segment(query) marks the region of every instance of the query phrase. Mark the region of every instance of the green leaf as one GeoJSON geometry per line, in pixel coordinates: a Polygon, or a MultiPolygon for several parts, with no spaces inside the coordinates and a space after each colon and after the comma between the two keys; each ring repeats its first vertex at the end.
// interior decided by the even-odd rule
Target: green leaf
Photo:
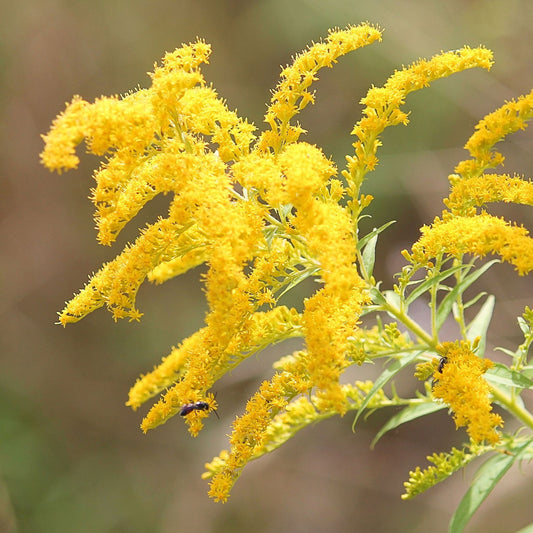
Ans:
{"type": "Polygon", "coordinates": [[[451,276],[463,268],[463,265],[459,265],[446,270],[424,281],[417,288],[412,291],[406,299],[406,305],[409,305],[425,292],[431,289],[432,286],[436,284],[440,284],[443,280],[451,276]]]}
{"type": "Polygon", "coordinates": [[[417,351],[412,353],[407,354],[398,360],[394,360],[389,366],[385,368],[381,375],[376,380],[372,388],[363,401],[356,415],[352,424],[352,430],[354,430],[357,421],[359,417],[363,412],[375,394],[384,387],[386,383],[406,366],[410,364],[414,360],[424,352],[422,351],[417,351]]]}
{"type": "Polygon", "coordinates": [[[376,234],[370,239],[366,245],[363,250],[362,257],[362,263],[368,277],[372,276],[374,266],[375,262],[375,250],[377,242],[378,235],[376,234]]]}
{"type": "Polygon", "coordinates": [[[466,301],[463,305],[463,308],[466,309],[472,306],[477,303],[480,299],[484,298],[487,294],[486,292],[481,292],[473,298],[467,302],[466,301]]]}
{"type": "Polygon", "coordinates": [[[360,239],[357,244],[357,249],[362,250],[371,239],[378,235],[382,232],[388,227],[396,222],[393,220],[375,229],[360,239]]]}
{"type": "Polygon", "coordinates": [[[530,327],[529,323],[525,321],[522,317],[518,317],[517,320],[520,328],[525,337],[527,337],[530,333],[530,327]]]}
{"type": "Polygon", "coordinates": [[[495,301],[495,297],[491,295],[487,297],[485,302],[476,316],[467,327],[467,340],[474,341],[478,336],[481,339],[478,345],[478,350],[481,355],[485,353],[486,335],[493,313],[495,301]]]}
{"type": "Polygon", "coordinates": [[[399,309],[401,305],[401,301],[400,297],[395,291],[391,290],[387,290],[382,293],[388,305],[389,305],[394,308],[399,309]]]}
{"type": "Polygon", "coordinates": [[[494,264],[499,262],[499,260],[494,260],[488,262],[480,267],[460,281],[446,296],[441,303],[437,311],[436,322],[437,331],[439,331],[444,323],[450,312],[454,303],[459,295],[464,293],[467,288],[471,285],[494,264]]]}
{"type": "Polygon", "coordinates": [[[495,347],[494,350],[496,351],[500,351],[505,354],[513,358],[517,357],[516,356],[516,352],[514,352],[508,349],[500,347],[495,347]]]}
{"type": "Polygon", "coordinates": [[[282,220],[286,219],[290,214],[293,208],[293,204],[284,204],[283,206],[282,204],[278,210],[280,215],[280,217],[282,220]]]}
{"type": "Polygon", "coordinates": [[[290,278],[290,282],[280,294],[276,295],[277,300],[285,294],[300,283],[309,277],[314,275],[320,270],[319,267],[314,267],[312,268],[306,268],[300,271],[294,271],[290,276],[285,279],[289,280],[290,278]]]}
{"type": "Polygon", "coordinates": [[[488,381],[492,383],[496,383],[511,387],[522,389],[533,389],[533,380],[522,373],[510,369],[506,366],[499,363],[495,363],[495,366],[487,371],[485,375],[488,381]]]}
{"type": "Polygon", "coordinates": [[[407,422],[434,412],[444,409],[446,405],[433,402],[425,402],[407,406],[400,412],[391,418],[379,431],[371,443],[370,447],[373,448],[380,438],[389,431],[407,422]]]}
{"type": "Polygon", "coordinates": [[[461,533],[468,522],[481,504],[490,493],[495,486],[516,460],[520,458],[533,441],[531,438],[521,446],[511,455],[501,454],[497,454],[481,465],[470,487],[461,501],[451,520],[449,527],[449,533],[461,533]]]}
{"type": "Polygon", "coordinates": [[[522,368],[522,375],[524,375],[529,378],[533,379],[533,366],[526,366],[522,368]]]}
{"type": "Polygon", "coordinates": [[[386,305],[387,302],[385,298],[379,290],[378,288],[372,287],[369,292],[371,298],[374,303],[381,306],[386,305]]]}

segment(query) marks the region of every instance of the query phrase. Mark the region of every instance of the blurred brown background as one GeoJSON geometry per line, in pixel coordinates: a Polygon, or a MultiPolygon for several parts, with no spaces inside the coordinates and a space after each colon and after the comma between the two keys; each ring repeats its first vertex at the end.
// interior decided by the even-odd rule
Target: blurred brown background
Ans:
{"type": "MultiPolygon", "coordinates": [[[[272,360],[295,348],[287,344],[250,361],[217,388],[221,420],[211,417],[203,434],[192,440],[179,419],[143,436],[138,427],[145,409],[135,413],[124,406],[128,389],[139,374],[150,370],[171,347],[202,325],[205,308],[198,270],[160,287],[144,286],[137,301],[145,315],[140,323],[114,323],[104,309],[65,329],[54,324],[57,311],[104,261],[111,259],[136,232],[131,227],[112,250],[97,245],[88,194],[96,158],[84,157],[80,169],[57,177],[39,166],[40,136],[74,93],[91,100],[100,95],[122,93],[150,82],[145,74],[164,53],[200,35],[213,45],[212,63],[203,71],[227,102],[261,128],[263,112],[281,68],[292,55],[326,34],[328,28],[369,20],[385,29],[383,42],[355,52],[319,75],[317,103],[300,117],[309,141],[318,144],[343,167],[343,155],[351,152],[349,131],[360,116],[359,100],[371,84],[381,85],[396,67],[444,50],[483,43],[494,51],[496,63],[491,72],[471,71],[455,75],[407,98],[412,124],[386,131],[379,169],[369,179],[365,192],[375,195],[373,227],[393,218],[399,222],[380,240],[378,274],[388,287],[403,261],[398,253],[417,237],[418,228],[439,213],[448,188],[447,175],[466,154],[462,147],[479,119],[509,99],[532,90],[533,5],[530,0],[418,2],[391,0],[373,2],[301,0],[195,1],[28,0],[2,3],[0,43],[2,133],[0,215],[1,283],[0,462],[0,532],[42,533],[85,532],[323,532],[443,532],[472,475],[471,469],[410,502],[399,500],[410,469],[425,464],[425,455],[459,444],[463,437],[444,412],[400,428],[369,451],[371,437],[391,413],[375,414],[351,433],[351,417],[337,418],[307,429],[277,452],[247,467],[227,504],[215,504],[206,497],[207,484],[200,479],[204,463],[226,446],[230,423],[263,378],[270,376],[272,360]]],[[[530,503],[532,468],[512,469],[469,526],[468,532],[509,533],[533,521],[530,503]]],[[[515,318],[531,300],[532,280],[515,276],[511,268],[498,265],[485,287],[497,295],[498,316],[491,330],[490,341],[512,349],[520,338],[515,318]]],[[[531,130],[513,135],[505,145],[506,171],[532,174],[531,130]]],[[[512,216],[531,228],[533,219],[529,209],[513,209],[512,216]]],[[[167,206],[164,199],[155,201],[142,220],[149,221],[167,206]]],[[[412,376],[405,376],[406,389],[415,386],[412,376]]]]}

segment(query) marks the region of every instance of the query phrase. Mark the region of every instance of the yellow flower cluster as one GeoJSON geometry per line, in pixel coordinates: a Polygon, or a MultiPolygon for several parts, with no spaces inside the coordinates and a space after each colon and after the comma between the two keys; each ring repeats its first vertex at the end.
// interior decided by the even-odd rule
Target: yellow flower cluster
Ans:
{"type": "Polygon", "coordinates": [[[381,30],[369,24],[362,24],[345,30],[338,30],[330,31],[324,42],[314,44],[305,51],[295,57],[291,65],[281,71],[281,80],[273,94],[270,105],[265,117],[265,122],[269,124],[271,130],[266,130],[261,136],[258,145],[261,152],[272,150],[276,153],[280,152],[285,144],[294,143],[304,131],[299,125],[291,125],[290,120],[310,103],[314,103],[314,95],[308,91],[312,83],[318,79],[316,75],[321,68],[332,67],[339,57],[359,48],[381,39],[381,30]]]}
{"type": "MultiPolygon", "coordinates": [[[[302,429],[317,422],[338,414],[337,408],[328,401],[323,401],[317,394],[310,397],[300,396],[290,402],[282,405],[277,402],[274,409],[277,414],[272,418],[267,414],[270,383],[264,382],[258,393],[248,403],[248,413],[234,422],[234,430],[231,440],[231,451],[224,450],[210,462],[206,464],[206,471],[203,476],[204,480],[212,478],[210,494],[216,501],[227,501],[230,489],[246,463],[276,449],[302,429]],[[234,440],[238,434],[246,435],[246,440],[234,440]],[[249,440],[251,435],[257,440],[249,440]],[[259,416],[262,411],[264,416],[259,416]]],[[[355,385],[345,384],[338,389],[345,410],[357,410],[372,387],[373,382],[355,382],[355,385]]],[[[393,404],[381,389],[373,398],[369,404],[370,408],[386,407],[393,404]]],[[[288,370],[291,365],[285,364],[278,367],[288,370]]],[[[294,357],[306,356],[303,351],[294,357]]]]}
{"type": "Polygon", "coordinates": [[[465,147],[473,158],[462,162],[456,167],[456,172],[464,178],[472,178],[480,175],[488,168],[493,168],[503,164],[504,156],[494,150],[494,146],[509,134],[527,128],[527,122],[533,117],[533,91],[507,103],[485,117],[476,126],[476,131],[467,142],[465,147]]]}
{"type": "Polygon", "coordinates": [[[495,150],[493,146],[507,135],[528,126],[527,121],[533,118],[533,91],[528,94],[506,104],[480,121],[476,127],[476,131],[464,146],[472,154],[472,159],[463,161],[456,166],[455,173],[449,177],[452,186],[449,196],[444,202],[448,209],[441,217],[436,217],[432,225],[422,227],[422,237],[413,245],[411,260],[426,265],[431,258],[447,254],[458,257],[468,253],[481,257],[489,253],[497,254],[506,262],[512,263],[521,276],[533,270],[533,240],[526,229],[511,222],[489,214],[482,208],[492,202],[502,202],[533,205],[533,183],[519,176],[483,174],[485,170],[503,164],[504,156],[495,150]]]}
{"type": "MultiPolygon", "coordinates": [[[[79,162],[74,150],[84,139],[90,152],[108,157],[94,174],[96,185],[92,192],[99,241],[108,246],[148,202],[158,194],[171,194],[168,214],[142,230],[136,241],[102,267],[59,314],[62,325],[78,320],[105,304],[116,318],[140,319],[141,313],[134,307],[137,291],[146,278],[159,284],[204,262],[209,267],[204,279],[209,310],[203,327],[172,350],[152,372],[140,377],[130,392],[128,404],[134,409],[159,393],[163,393],[142,422],[145,433],[181,412],[193,436],[202,429],[202,421],[217,404],[210,390],[215,382],[237,365],[265,347],[292,337],[304,337],[305,348],[280,362],[273,377],[262,384],[233,425],[229,451],[220,455],[210,469],[212,497],[224,502],[245,464],[302,426],[334,413],[343,414],[361,403],[362,394],[372,387],[340,385],[341,374],[349,365],[365,361],[364,340],[357,332],[361,312],[370,302],[369,287],[359,274],[357,263],[357,225],[362,210],[372,199],[358,192],[365,175],[376,166],[380,135],[387,126],[408,123],[408,114],[400,109],[409,93],[450,74],[472,67],[491,68],[492,53],[484,48],[465,48],[419,61],[394,73],[383,87],[371,89],[364,100],[364,116],[353,129],[355,154],[347,158],[346,185],[338,178],[335,165],[316,147],[298,140],[304,129],[290,120],[315,98],[309,89],[321,68],[332,66],[341,55],[381,39],[381,31],[368,23],[330,32],[325,40],[306,49],[283,71],[264,120],[269,128],[256,138],[254,126],[232,112],[205,81],[199,67],[208,61],[211,47],[200,40],[165,55],[162,64],[153,70],[151,87],[120,97],[103,97],[91,104],[76,96],[44,136],[45,147],[40,159],[50,169],[60,171],[75,168],[79,162]],[[278,304],[280,297],[309,276],[321,282],[315,293],[304,301],[302,313],[278,304]],[[183,413],[183,406],[201,406],[183,413]]],[[[393,343],[403,342],[393,327],[389,332],[393,343]]],[[[372,401],[384,400],[376,393],[372,401]]],[[[369,332],[368,342],[377,336],[369,332]]]]}
{"type": "Polygon", "coordinates": [[[400,109],[409,93],[426,87],[433,81],[450,75],[468,68],[477,67],[488,69],[492,66],[492,52],[481,47],[473,49],[466,47],[455,51],[439,54],[428,60],[421,60],[393,74],[387,81],[383,87],[373,87],[361,102],[366,106],[363,110],[364,117],[357,123],[352,132],[359,140],[354,143],[355,157],[347,156],[348,168],[343,174],[350,186],[352,198],[356,198],[366,173],[374,169],[378,162],[376,155],[377,150],[381,144],[378,138],[384,129],[391,125],[408,124],[408,114],[400,109]]]}
{"type": "Polygon", "coordinates": [[[402,499],[410,499],[423,492],[437,483],[446,479],[452,474],[460,469],[464,468],[467,464],[477,457],[477,453],[469,453],[464,450],[460,450],[454,447],[449,453],[435,453],[427,457],[428,461],[434,465],[430,466],[423,470],[419,467],[409,473],[409,480],[404,482],[405,492],[402,496],[402,499]]]}
{"type": "Polygon", "coordinates": [[[495,428],[503,425],[503,420],[499,415],[492,412],[492,406],[490,400],[490,387],[482,375],[494,365],[491,360],[478,358],[472,351],[469,343],[465,341],[459,342],[445,342],[436,348],[442,359],[434,373],[433,395],[448,405],[453,412],[457,427],[467,426],[467,431],[473,443],[481,443],[485,441],[495,445],[500,439],[500,435],[495,428]]]}

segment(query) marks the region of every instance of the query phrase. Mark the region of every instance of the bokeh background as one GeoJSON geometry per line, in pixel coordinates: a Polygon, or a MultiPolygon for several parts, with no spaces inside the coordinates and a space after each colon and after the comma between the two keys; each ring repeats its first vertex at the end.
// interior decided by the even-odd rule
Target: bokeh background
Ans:
{"type": "MultiPolygon", "coordinates": [[[[88,100],[150,84],[146,73],[163,54],[200,35],[213,45],[212,61],[203,71],[227,102],[261,128],[263,114],[282,65],[312,41],[324,36],[329,28],[368,20],[385,28],[384,40],[342,58],[335,68],[321,72],[316,104],[299,117],[309,133],[306,140],[320,145],[342,168],[344,155],[351,152],[349,131],[361,115],[359,101],[371,84],[381,85],[395,68],[438,52],[481,43],[494,50],[496,62],[491,72],[468,71],[435,83],[431,88],[408,96],[411,124],[385,132],[380,165],[367,182],[365,191],[376,196],[370,228],[393,218],[398,221],[379,242],[377,274],[388,287],[403,261],[399,252],[417,238],[418,228],[439,213],[448,188],[447,176],[466,154],[462,147],[479,119],[509,99],[532,90],[533,4],[528,0],[485,1],[465,0],[430,1],[384,0],[375,2],[302,0],[173,0],[31,0],[15,2],[2,1],[0,28],[1,191],[0,196],[0,532],[42,533],[238,532],[443,532],[474,471],[470,469],[408,503],[399,499],[409,470],[424,464],[426,455],[461,443],[463,435],[444,412],[402,427],[369,450],[370,439],[391,413],[376,413],[351,432],[351,417],[335,418],[304,431],[276,452],[248,466],[226,505],[215,504],[206,497],[207,484],[200,479],[204,464],[225,447],[230,424],[260,382],[271,374],[271,361],[297,347],[287,343],[251,360],[217,385],[220,420],[212,416],[198,439],[191,439],[181,421],[176,419],[145,436],[138,427],[145,409],[134,413],[124,405],[129,387],[140,373],[149,371],[174,344],[201,327],[206,308],[199,280],[202,268],[158,287],[145,285],[137,299],[144,316],[140,323],[114,322],[104,309],[65,329],[55,325],[57,311],[103,262],[112,258],[137,231],[129,228],[112,250],[97,245],[88,194],[96,158],[84,157],[79,170],[54,176],[39,165],[40,136],[74,93],[88,100]]],[[[530,500],[533,468],[527,465],[508,474],[468,527],[467,532],[509,533],[533,521],[530,500]]],[[[490,343],[513,348],[520,339],[516,317],[531,300],[532,279],[516,277],[511,268],[499,265],[485,282],[485,289],[496,294],[498,314],[490,332],[490,343]]],[[[506,172],[532,173],[531,130],[512,135],[503,148],[507,158],[506,172]]],[[[154,219],[167,205],[164,198],[155,200],[140,223],[154,219]]],[[[513,209],[510,216],[531,228],[533,220],[530,209],[513,209]]],[[[416,385],[412,376],[404,377],[406,390],[416,385]]]]}

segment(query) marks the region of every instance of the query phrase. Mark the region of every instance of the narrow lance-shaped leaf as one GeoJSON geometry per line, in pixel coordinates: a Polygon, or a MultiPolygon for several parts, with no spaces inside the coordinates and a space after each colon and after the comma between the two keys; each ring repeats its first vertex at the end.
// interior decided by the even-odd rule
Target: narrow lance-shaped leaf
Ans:
{"type": "Polygon", "coordinates": [[[285,281],[289,281],[289,282],[282,292],[275,297],[280,298],[289,291],[309,277],[314,276],[319,270],[318,266],[312,268],[307,268],[298,272],[298,271],[293,272],[289,277],[288,275],[285,281]]]}
{"type": "Polygon", "coordinates": [[[405,423],[443,409],[447,406],[433,402],[425,402],[423,403],[419,403],[407,406],[400,412],[391,418],[379,431],[371,443],[371,448],[373,448],[380,438],[389,431],[405,423]]]}
{"type": "Polygon", "coordinates": [[[494,264],[499,262],[499,260],[494,260],[487,263],[467,276],[457,284],[443,300],[439,306],[436,318],[436,325],[437,331],[439,331],[450,312],[454,303],[459,295],[463,293],[471,285],[494,264]]]}
{"type": "Polygon", "coordinates": [[[467,329],[467,339],[473,342],[478,336],[480,339],[478,346],[479,353],[483,355],[485,351],[486,337],[487,332],[493,313],[495,302],[494,296],[490,295],[485,302],[476,316],[468,326],[467,329]]]}
{"type": "Polygon", "coordinates": [[[362,250],[370,240],[384,231],[388,227],[396,222],[393,220],[379,227],[374,229],[369,233],[360,239],[357,244],[357,249],[362,250]]]}
{"type": "Polygon", "coordinates": [[[376,233],[369,241],[363,250],[362,259],[362,263],[366,273],[368,277],[372,276],[375,262],[375,250],[377,242],[378,235],[376,233]]]}
{"type": "Polygon", "coordinates": [[[363,401],[358,411],[352,424],[352,430],[354,430],[357,421],[359,417],[365,409],[375,394],[384,387],[386,383],[406,366],[410,364],[414,360],[424,352],[417,351],[406,355],[399,360],[396,360],[386,368],[376,380],[372,388],[363,401]]]}
{"type": "Polygon", "coordinates": [[[522,373],[510,369],[506,366],[499,363],[495,363],[495,366],[487,371],[485,375],[487,380],[491,383],[498,383],[510,387],[514,387],[520,389],[533,389],[533,380],[522,373]]]}
{"type": "Polygon", "coordinates": [[[487,461],[480,467],[474,480],[459,505],[451,520],[449,528],[449,533],[461,533],[468,522],[481,504],[512,465],[516,461],[521,458],[524,453],[533,442],[532,438],[520,446],[512,455],[501,454],[497,454],[487,461]]]}
{"type": "Polygon", "coordinates": [[[362,263],[369,278],[372,275],[375,261],[375,250],[379,234],[396,221],[391,221],[375,229],[371,232],[363,237],[357,244],[358,250],[362,250],[362,263]]]}
{"type": "Polygon", "coordinates": [[[406,304],[409,305],[413,302],[424,293],[431,289],[435,284],[440,284],[444,280],[451,276],[464,267],[463,265],[459,265],[451,268],[432,277],[424,281],[417,287],[409,293],[409,295],[406,299],[406,304]]]}

